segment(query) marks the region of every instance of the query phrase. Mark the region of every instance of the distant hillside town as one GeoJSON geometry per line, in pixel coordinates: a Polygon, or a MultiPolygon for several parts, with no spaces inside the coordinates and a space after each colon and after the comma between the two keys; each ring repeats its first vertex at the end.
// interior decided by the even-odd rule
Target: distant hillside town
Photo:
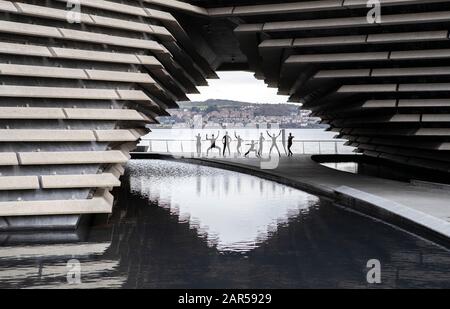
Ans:
{"type": "Polygon", "coordinates": [[[320,119],[315,117],[311,117],[311,112],[307,110],[302,110],[300,106],[292,104],[270,104],[241,102],[226,100],[209,100],[202,102],[179,102],[180,109],[168,109],[171,116],[161,117],[157,118],[160,124],[153,126],[159,128],[191,128],[195,127],[222,128],[237,128],[266,126],[271,124],[275,124],[281,128],[323,128],[327,126],[319,124],[320,119]]]}

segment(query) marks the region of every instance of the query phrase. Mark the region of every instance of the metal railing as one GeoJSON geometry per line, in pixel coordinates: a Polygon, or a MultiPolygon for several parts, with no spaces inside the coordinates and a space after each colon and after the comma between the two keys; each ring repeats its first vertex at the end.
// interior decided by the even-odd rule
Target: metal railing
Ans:
{"type": "MultiPolygon", "coordinates": [[[[331,140],[294,140],[293,145],[291,148],[294,154],[349,154],[353,153],[354,148],[350,146],[345,146],[346,140],[333,139],[331,140]]],[[[143,138],[139,144],[141,151],[144,146],[145,152],[154,153],[197,153],[197,142],[193,139],[147,139],[143,138]]],[[[245,153],[250,147],[251,140],[245,140],[242,142],[241,153],[245,153]]],[[[202,140],[201,147],[201,153],[205,154],[210,145],[210,141],[202,140]]],[[[263,147],[263,154],[267,154],[273,142],[265,140],[263,147]]],[[[237,141],[232,141],[230,145],[231,153],[236,154],[237,152],[237,141]]],[[[277,145],[281,153],[284,154],[287,149],[287,142],[284,149],[282,141],[278,141],[277,145]]],[[[222,148],[223,144],[220,140],[216,140],[216,145],[222,148]]],[[[218,149],[214,149],[210,153],[218,153],[218,149]]],[[[260,148],[258,143],[256,149],[260,148]]]]}

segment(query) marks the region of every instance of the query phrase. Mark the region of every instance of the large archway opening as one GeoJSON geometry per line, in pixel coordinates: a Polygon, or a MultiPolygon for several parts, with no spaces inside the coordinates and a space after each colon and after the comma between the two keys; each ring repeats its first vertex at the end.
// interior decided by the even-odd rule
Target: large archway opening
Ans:
{"type": "Polygon", "coordinates": [[[158,117],[159,124],[150,125],[152,132],[144,138],[141,146],[145,147],[148,152],[177,154],[200,156],[208,156],[239,157],[245,155],[251,148],[254,141],[256,152],[250,151],[249,155],[265,157],[277,153],[277,148],[272,148],[273,143],[270,136],[279,136],[276,144],[282,156],[289,156],[289,135],[293,136],[291,149],[294,154],[299,155],[337,154],[350,153],[353,149],[345,145],[345,140],[335,139],[337,134],[328,130],[328,126],[320,123],[320,118],[311,116],[311,111],[302,108],[302,104],[288,102],[289,97],[277,94],[277,89],[268,87],[262,80],[256,79],[253,73],[244,71],[226,71],[218,73],[219,79],[208,80],[208,86],[198,87],[199,93],[188,95],[190,101],[178,102],[179,108],[167,110],[170,116],[158,117]],[[224,153],[223,139],[227,134],[230,138],[230,144],[224,153]],[[213,135],[217,140],[214,145],[218,148],[211,148],[211,139],[213,135]]]}

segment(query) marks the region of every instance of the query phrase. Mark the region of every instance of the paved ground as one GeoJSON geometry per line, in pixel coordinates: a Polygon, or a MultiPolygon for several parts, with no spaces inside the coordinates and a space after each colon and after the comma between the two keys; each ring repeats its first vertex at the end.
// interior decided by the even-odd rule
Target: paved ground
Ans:
{"type": "Polygon", "coordinates": [[[193,159],[200,164],[209,162],[259,176],[265,176],[297,187],[313,193],[319,193],[330,196],[340,194],[374,205],[382,210],[410,220],[422,226],[447,237],[450,239],[450,189],[430,188],[407,183],[344,172],[325,167],[315,162],[308,156],[303,155],[290,158],[282,157],[275,169],[261,169],[261,160],[256,158],[207,158],[193,159]]]}

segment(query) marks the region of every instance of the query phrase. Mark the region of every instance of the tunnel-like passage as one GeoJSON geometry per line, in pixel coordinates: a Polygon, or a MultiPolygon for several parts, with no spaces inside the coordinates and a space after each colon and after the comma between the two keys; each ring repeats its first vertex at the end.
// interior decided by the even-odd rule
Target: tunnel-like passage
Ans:
{"type": "Polygon", "coordinates": [[[450,127],[450,45],[448,29],[450,18],[450,2],[443,0],[380,0],[380,19],[367,18],[371,10],[366,1],[242,1],[106,0],[88,1],[51,0],[45,1],[0,1],[0,229],[39,227],[76,227],[82,214],[111,212],[113,198],[108,191],[119,185],[130,150],[135,148],[140,137],[148,133],[147,125],[190,93],[194,93],[220,70],[248,70],[294,102],[302,103],[365,155],[402,165],[441,177],[449,173],[450,127]]]}

